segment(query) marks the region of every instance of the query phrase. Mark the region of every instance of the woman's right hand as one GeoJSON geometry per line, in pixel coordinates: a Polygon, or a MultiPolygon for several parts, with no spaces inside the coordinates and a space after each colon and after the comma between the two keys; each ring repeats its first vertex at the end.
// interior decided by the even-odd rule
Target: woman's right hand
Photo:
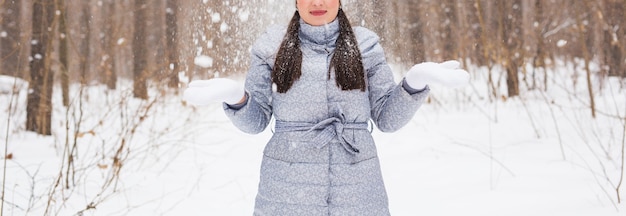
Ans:
{"type": "Polygon", "coordinates": [[[214,78],[207,80],[196,80],[189,83],[187,88],[184,92],[183,99],[193,105],[200,106],[208,105],[212,103],[219,103],[224,102],[231,105],[241,103],[245,100],[245,93],[243,85],[234,80],[225,78],[214,78]]]}

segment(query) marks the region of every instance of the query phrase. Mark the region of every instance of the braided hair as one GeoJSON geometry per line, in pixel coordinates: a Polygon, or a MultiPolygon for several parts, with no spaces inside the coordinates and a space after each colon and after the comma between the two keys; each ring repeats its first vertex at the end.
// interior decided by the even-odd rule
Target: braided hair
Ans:
{"type": "MultiPolygon", "coordinates": [[[[353,90],[358,89],[365,92],[366,85],[364,69],[361,55],[356,38],[349,21],[342,9],[340,7],[337,17],[339,25],[339,35],[335,43],[336,47],[334,51],[328,73],[328,77],[330,80],[331,69],[335,70],[336,85],[343,90],[353,90]]],[[[301,76],[302,56],[302,52],[300,48],[299,32],[300,28],[300,15],[297,10],[289,23],[287,31],[278,51],[271,76],[272,76],[272,82],[276,84],[278,93],[284,93],[288,91],[296,80],[301,76]]]]}

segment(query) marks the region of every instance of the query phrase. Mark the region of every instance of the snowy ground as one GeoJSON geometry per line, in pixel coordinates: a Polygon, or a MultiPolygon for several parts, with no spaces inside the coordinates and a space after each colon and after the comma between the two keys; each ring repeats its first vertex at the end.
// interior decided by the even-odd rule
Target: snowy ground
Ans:
{"type": "MultiPolygon", "coordinates": [[[[430,103],[423,106],[412,121],[400,131],[388,134],[374,131],[389,197],[392,215],[458,215],[613,216],[626,214],[626,203],[618,204],[615,190],[620,178],[624,123],[609,116],[626,114],[626,99],[616,80],[610,80],[595,100],[602,113],[594,120],[585,105],[587,98],[584,90],[552,84],[546,98],[537,92],[526,93],[523,99],[488,101],[484,79],[485,69],[474,70],[472,86],[459,90],[449,90],[433,87],[430,103]]],[[[151,105],[128,97],[130,85],[123,84],[122,90],[110,92],[101,86],[91,86],[81,95],[87,102],[82,105],[82,113],[77,103],[67,111],[60,103],[60,95],[55,93],[53,122],[54,136],[46,137],[24,131],[26,96],[24,90],[13,99],[7,92],[0,93],[0,139],[11,157],[6,159],[5,201],[2,211],[7,215],[57,215],[76,215],[82,210],[85,215],[251,215],[256,192],[262,149],[272,133],[269,129],[258,135],[244,134],[231,125],[218,105],[196,108],[183,104],[177,94],[165,93],[151,105]],[[75,143],[73,134],[78,119],[83,120],[75,143]],[[72,164],[68,162],[68,155],[74,155],[72,164]]],[[[573,86],[566,78],[556,83],[566,86],[573,86]]],[[[569,68],[564,66],[557,72],[568,74],[569,68]]],[[[78,89],[73,89],[74,95],[78,97],[78,89]]],[[[626,197],[623,188],[620,196],[626,197]]]]}

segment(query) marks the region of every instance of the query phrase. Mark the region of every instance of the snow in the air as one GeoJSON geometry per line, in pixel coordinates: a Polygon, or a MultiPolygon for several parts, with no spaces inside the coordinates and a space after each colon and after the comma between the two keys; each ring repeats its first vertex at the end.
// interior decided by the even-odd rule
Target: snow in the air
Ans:
{"type": "MultiPolygon", "coordinates": [[[[429,103],[424,105],[406,127],[395,133],[372,132],[378,147],[392,215],[540,215],[619,216],[626,211],[625,204],[616,202],[615,186],[619,177],[618,139],[623,133],[623,124],[603,114],[593,120],[583,102],[571,98],[571,94],[584,95],[581,89],[552,88],[549,92],[526,92],[524,98],[490,101],[484,86],[487,70],[483,68],[470,68],[474,71],[471,86],[453,90],[433,85],[429,103]],[[603,153],[603,147],[611,151],[603,153]]],[[[54,209],[61,215],[73,215],[91,202],[100,201],[97,209],[87,211],[88,215],[251,215],[257,188],[260,162],[264,145],[273,132],[269,129],[257,136],[239,132],[227,119],[220,104],[196,107],[185,104],[180,95],[168,94],[161,96],[132,137],[127,131],[147,102],[133,99],[125,99],[132,85],[128,84],[116,91],[102,91],[103,86],[88,87],[84,93],[91,95],[83,106],[83,128],[78,141],[76,160],[85,167],[74,167],[80,175],[69,178],[78,184],[65,192],[72,194],[54,209]],[[111,152],[117,150],[106,144],[124,138],[128,139],[128,155],[113,193],[110,188],[103,189],[103,180],[112,175],[111,152]],[[81,172],[89,164],[99,168],[81,172]],[[97,196],[104,190],[105,197],[97,196]],[[123,106],[114,101],[123,101],[123,106]]],[[[2,77],[1,109],[13,111],[0,113],[0,138],[7,141],[7,152],[13,156],[7,162],[5,213],[41,215],[45,209],[47,196],[59,173],[68,171],[62,160],[66,151],[65,118],[76,119],[78,110],[71,111],[70,116],[60,103],[59,90],[54,98],[54,136],[42,136],[24,131],[26,92],[23,87],[16,95],[4,90],[15,81],[11,78],[2,77]]],[[[626,102],[617,80],[611,79],[596,99],[602,112],[624,115],[626,102]]],[[[569,68],[564,65],[553,72],[566,79],[569,68]]]]}
{"type": "MultiPolygon", "coordinates": [[[[553,68],[545,69],[550,75],[547,91],[531,89],[524,83],[519,97],[506,98],[506,85],[502,79],[504,69],[497,66],[491,69],[462,64],[471,74],[470,85],[452,89],[432,84],[429,99],[405,127],[395,133],[383,133],[374,128],[372,133],[377,145],[391,213],[395,216],[447,216],[451,215],[484,216],[626,216],[626,182],[618,189],[622,177],[626,106],[624,82],[614,77],[592,77],[597,116],[592,118],[583,63],[562,62],[557,58],[553,68]],[[489,73],[497,80],[492,88],[487,84],[489,73]],[[499,94],[493,97],[494,87],[499,94]]],[[[71,107],[63,107],[60,87],[55,84],[52,105],[52,136],[42,136],[25,130],[28,81],[0,75],[0,147],[2,152],[4,202],[0,211],[8,215],[85,215],[101,216],[142,215],[229,216],[252,215],[264,145],[272,135],[272,123],[264,132],[254,135],[243,133],[231,124],[219,102],[196,107],[184,100],[182,92],[190,82],[201,78],[200,73],[209,77],[224,77],[228,72],[210,70],[219,62],[213,51],[223,45],[202,33],[185,42],[192,44],[196,74],[186,71],[180,72],[181,88],[176,91],[151,88],[148,101],[132,97],[133,82],[121,78],[115,91],[98,84],[81,87],[76,84],[70,87],[71,107]]],[[[250,22],[256,19],[253,12],[239,8],[240,14],[230,21],[222,12],[208,11],[206,22],[194,25],[198,30],[202,26],[215,24],[220,33],[237,29],[233,22],[250,22]]],[[[286,8],[271,8],[272,16],[286,19],[265,21],[284,25],[293,11],[293,4],[286,8]]],[[[411,65],[393,65],[394,77],[398,83],[411,65]]],[[[569,41],[562,39],[555,42],[558,48],[567,46],[569,41]]],[[[239,83],[245,82],[241,76],[229,77],[239,83]]],[[[354,22],[365,26],[378,20],[354,22]]],[[[125,45],[125,38],[117,38],[117,45],[125,45]]],[[[273,7],[283,1],[267,0],[273,7]]],[[[597,72],[599,66],[591,64],[590,69],[597,72]]],[[[525,71],[536,71],[528,65],[525,71]]],[[[238,44],[234,41],[223,48],[238,44]]],[[[6,32],[0,32],[0,37],[6,37],[6,32]]]]}

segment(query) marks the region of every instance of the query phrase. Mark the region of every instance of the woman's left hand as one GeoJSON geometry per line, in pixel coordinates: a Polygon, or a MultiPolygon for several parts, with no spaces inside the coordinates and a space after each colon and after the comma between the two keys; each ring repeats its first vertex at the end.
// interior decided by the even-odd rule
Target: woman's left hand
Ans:
{"type": "Polygon", "coordinates": [[[407,73],[405,79],[407,83],[411,88],[418,89],[423,89],[426,85],[433,84],[437,84],[453,88],[458,88],[467,85],[470,77],[468,72],[460,68],[460,62],[453,60],[452,60],[441,63],[425,62],[414,65],[407,73]]]}

